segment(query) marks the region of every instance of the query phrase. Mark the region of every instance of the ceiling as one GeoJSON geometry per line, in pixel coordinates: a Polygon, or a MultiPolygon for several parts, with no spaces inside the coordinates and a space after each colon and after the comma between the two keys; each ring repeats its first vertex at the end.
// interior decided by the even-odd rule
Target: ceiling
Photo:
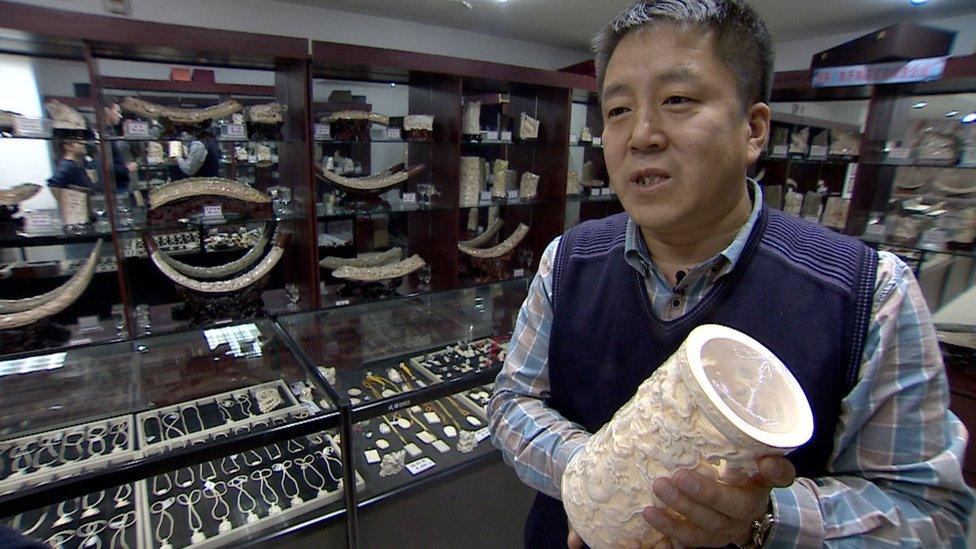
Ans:
{"type": "MultiPolygon", "coordinates": [[[[287,2],[397,19],[402,19],[545,44],[568,49],[588,51],[589,37],[633,0],[508,0],[503,3],[493,0],[279,0],[287,2]],[[469,10],[463,3],[473,5],[469,10]]],[[[976,11],[974,0],[933,0],[927,5],[913,8],[907,0],[821,0],[814,2],[803,0],[750,0],[751,4],[763,15],[777,42],[881,27],[906,18],[932,18],[976,11]]]]}

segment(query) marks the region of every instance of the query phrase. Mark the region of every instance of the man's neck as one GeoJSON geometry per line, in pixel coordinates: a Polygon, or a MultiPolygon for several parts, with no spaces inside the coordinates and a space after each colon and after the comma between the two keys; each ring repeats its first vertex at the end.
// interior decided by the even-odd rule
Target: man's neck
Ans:
{"type": "Polygon", "coordinates": [[[751,216],[752,204],[748,192],[743,192],[740,200],[714,223],[709,225],[701,225],[691,230],[665,234],[653,233],[642,227],[641,232],[654,264],[672,285],[677,283],[676,273],[702,263],[718,254],[732,243],[739,231],[751,216]]]}

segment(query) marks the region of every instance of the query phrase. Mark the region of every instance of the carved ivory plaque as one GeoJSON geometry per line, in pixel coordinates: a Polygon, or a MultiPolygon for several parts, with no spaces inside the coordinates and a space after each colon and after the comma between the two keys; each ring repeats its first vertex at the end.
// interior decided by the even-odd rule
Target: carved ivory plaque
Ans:
{"type": "Polygon", "coordinates": [[[640,386],[636,393],[569,463],[562,479],[562,499],[571,525],[586,543],[594,549],[624,547],[630,540],[652,545],[663,537],[642,518],[643,508],[662,504],[653,496],[652,484],[658,477],[669,477],[680,470],[704,467],[714,469],[719,479],[731,480],[756,473],[756,459],[766,455],[782,455],[806,443],[813,434],[813,415],[800,385],[779,359],[752,338],[724,326],[704,325],[693,330],[681,347],[640,386]]]}

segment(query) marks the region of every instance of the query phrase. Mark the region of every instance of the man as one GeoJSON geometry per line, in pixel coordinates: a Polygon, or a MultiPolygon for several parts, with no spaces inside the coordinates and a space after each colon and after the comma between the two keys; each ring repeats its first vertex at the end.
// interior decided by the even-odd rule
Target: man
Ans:
{"type": "Polygon", "coordinates": [[[911,270],[891,254],[872,251],[857,241],[763,207],[761,188],[745,174],[766,147],[773,55],[768,29],[751,8],[736,0],[660,0],[633,3],[595,37],[594,48],[604,121],[603,144],[609,178],[627,213],[581,224],[552,243],[545,252],[517,322],[510,351],[489,406],[493,440],[524,482],[540,492],[526,522],[526,547],[583,546],[569,527],[559,498],[562,472],[588,441],[698,324],[721,323],[753,336],[784,360],[803,388],[814,411],[815,433],[811,441],[787,457],[762,457],[758,476],[727,486],[692,471],[678,471],[649,488],[668,507],[643,509],[644,520],[667,537],[664,546],[716,546],[752,544],[771,546],[963,546],[974,499],[961,478],[961,461],[968,433],[949,411],[947,383],[930,316],[911,270]]]}
{"type": "MultiPolygon", "coordinates": [[[[129,142],[120,140],[111,140],[111,147],[113,166],[113,172],[117,190],[128,191],[131,178],[130,174],[138,168],[129,142]]],[[[107,133],[111,138],[119,135],[119,127],[123,119],[121,107],[116,101],[104,107],[105,120],[108,124],[107,133]]]]}
{"type": "Polygon", "coordinates": [[[90,192],[94,190],[94,186],[86,171],[85,166],[86,147],[84,141],[70,140],[64,140],[60,146],[63,158],[58,162],[56,171],[48,181],[49,187],[58,188],[73,188],[90,192]]]}
{"type": "Polygon", "coordinates": [[[202,140],[194,139],[190,134],[183,132],[182,139],[184,143],[189,142],[188,150],[185,157],[174,157],[170,169],[170,179],[177,180],[192,177],[219,177],[220,159],[220,152],[219,145],[213,134],[207,132],[202,140]]]}

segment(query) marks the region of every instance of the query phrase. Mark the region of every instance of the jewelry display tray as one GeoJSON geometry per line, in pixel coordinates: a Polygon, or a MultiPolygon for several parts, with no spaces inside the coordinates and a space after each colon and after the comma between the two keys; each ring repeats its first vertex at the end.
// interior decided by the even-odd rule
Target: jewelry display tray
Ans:
{"type": "MultiPolygon", "coordinates": [[[[28,487],[106,467],[113,464],[131,461],[135,457],[135,440],[133,436],[133,424],[131,415],[108,418],[45,431],[0,442],[0,494],[10,493],[28,487]],[[67,442],[68,437],[81,434],[78,444],[68,444],[76,447],[84,454],[83,445],[87,445],[90,453],[93,440],[89,437],[92,430],[103,428],[105,437],[100,439],[106,450],[79,460],[69,460],[65,463],[54,467],[44,464],[40,467],[32,465],[27,468],[29,472],[25,474],[11,474],[18,458],[11,451],[46,440],[54,444],[67,442]],[[114,440],[118,434],[111,430],[117,426],[121,426],[127,436],[124,444],[116,445],[114,440]],[[125,447],[118,451],[119,446],[125,447]]],[[[63,460],[64,445],[58,452],[58,458],[63,460]]]]}

